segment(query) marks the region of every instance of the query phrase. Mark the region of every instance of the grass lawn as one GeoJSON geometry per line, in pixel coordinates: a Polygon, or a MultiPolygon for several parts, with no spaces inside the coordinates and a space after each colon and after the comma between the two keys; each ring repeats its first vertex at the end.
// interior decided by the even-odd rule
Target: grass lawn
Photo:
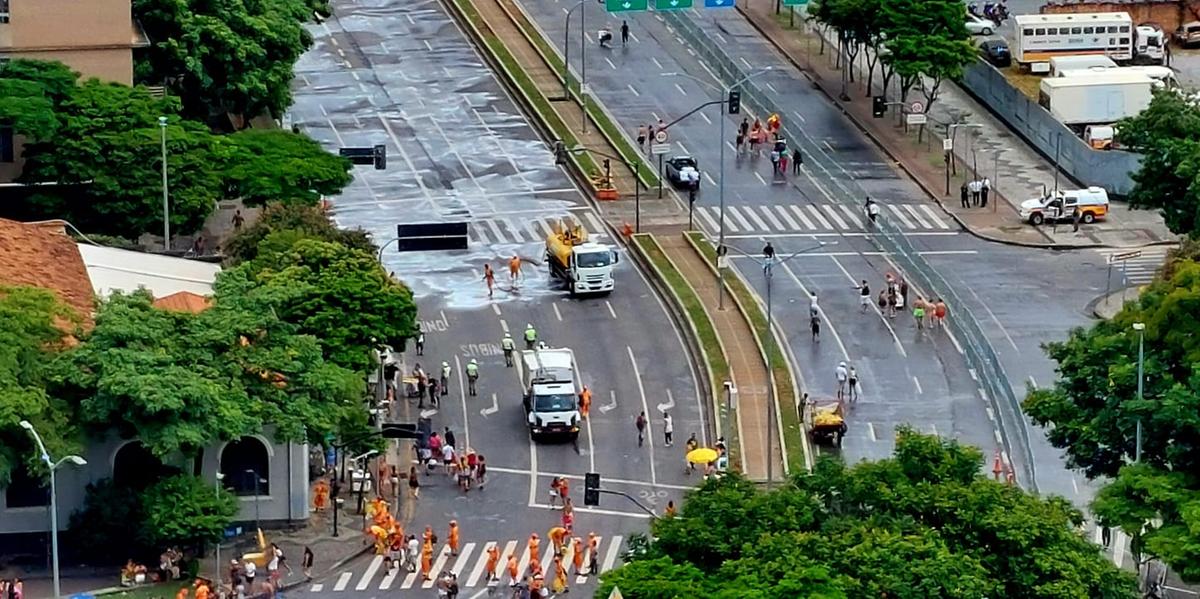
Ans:
{"type": "Polygon", "coordinates": [[[108,599],[173,599],[180,588],[186,585],[182,582],[175,582],[173,583],[166,583],[147,585],[132,587],[111,593],[98,596],[108,599]]]}

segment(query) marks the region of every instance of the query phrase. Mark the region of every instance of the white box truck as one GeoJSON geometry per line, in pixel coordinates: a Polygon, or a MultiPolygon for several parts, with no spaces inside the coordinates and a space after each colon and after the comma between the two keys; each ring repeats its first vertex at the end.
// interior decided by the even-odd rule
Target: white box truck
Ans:
{"type": "Polygon", "coordinates": [[[581,391],[573,351],[567,348],[541,348],[522,351],[521,372],[526,418],[531,438],[537,440],[542,437],[565,436],[572,440],[578,437],[581,419],[578,407],[578,396],[581,391]]]}
{"type": "Polygon", "coordinates": [[[1043,79],[1040,83],[1039,104],[1064,124],[1078,128],[1093,124],[1108,124],[1137,114],[1149,106],[1152,97],[1153,79],[1142,73],[1113,73],[1082,77],[1059,77],[1043,79]]]}

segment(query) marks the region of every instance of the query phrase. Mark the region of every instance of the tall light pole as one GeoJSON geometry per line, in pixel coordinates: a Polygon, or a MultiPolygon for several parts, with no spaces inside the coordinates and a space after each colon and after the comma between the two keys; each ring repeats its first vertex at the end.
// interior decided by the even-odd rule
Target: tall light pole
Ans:
{"type": "Polygon", "coordinates": [[[974,128],[981,128],[982,124],[964,123],[954,123],[947,126],[947,140],[950,142],[949,147],[946,151],[945,170],[945,194],[949,196],[950,190],[950,178],[952,166],[954,162],[953,155],[953,150],[956,132],[957,128],[961,127],[974,128]]]}
{"type": "MultiPolygon", "coordinates": [[[[219,589],[221,582],[221,559],[220,555],[221,541],[219,538],[216,543],[215,553],[214,574],[214,580],[219,589]]],[[[216,473],[214,483],[215,496],[219,499],[220,496],[221,482],[226,476],[218,470],[216,473]]]]}
{"type": "MultiPolygon", "coordinates": [[[[726,253],[725,238],[725,188],[724,184],[725,168],[725,149],[727,143],[725,137],[725,124],[726,118],[725,111],[722,107],[719,113],[719,170],[718,183],[719,205],[719,225],[717,250],[718,310],[724,310],[724,269],[721,264],[726,253]]],[[[723,100],[727,100],[730,92],[751,78],[775,69],[769,66],[752,71],[737,81],[723,88],[719,88],[704,80],[685,73],[667,73],[663,76],[680,76],[689,78],[723,94],[723,100]]]]}
{"type": "MultiPolygon", "coordinates": [[[[818,241],[816,245],[805,248],[781,258],[777,257],[773,246],[768,242],[764,248],[761,259],[730,245],[730,249],[751,259],[761,267],[764,273],[766,285],[766,336],[771,336],[773,331],[772,290],[773,270],[774,266],[783,264],[799,255],[831,245],[836,245],[838,241],[828,242],[818,241]]],[[[764,359],[767,372],[767,393],[768,397],[767,414],[768,423],[767,440],[767,484],[768,488],[772,487],[774,474],[773,461],[773,446],[775,426],[775,386],[772,361],[771,357],[772,353],[765,346],[768,340],[764,340],[764,359]]]]}
{"type": "Polygon", "coordinates": [[[67,455],[55,462],[51,458],[40,436],[28,420],[20,420],[19,425],[30,433],[34,439],[40,452],[40,457],[50,470],[50,509],[52,552],[52,569],[54,598],[59,599],[61,595],[59,567],[58,542],[57,501],[56,490],[56,470],[65,463],[71,463],[78,466],[83,466],[88,463],[82,457],[75,455],[67,455]]]}
{"type": "MultiPolygon", "coordinates": [[[[569,80],[570,44],[570,22],[572,14],[575,10],[582,6],[586,0],[581,0],[567,11],[565,19],[564,44],[563,100],[568,100],[570,97],[568,84],[569,80]]],[[[581,64],[584,62],[585,40],[583,39],[586,33],[583,29],[583,23],[581,17],[581,64]]]]}
{"type": "Polygon", "coordinates": [[[163,220],[164,242],[164,250],[169,251],[171,246],[170,241],[169,208],[168,190],[167,157],[166,134],[167,130],[168,120],[166,116],[159,116],[158,121],[161,133],[162,175],[163,220]]]}
{"type": "Polygon", "coordinates": [[[253,476],[255,497],[255,509],[256,529],[261,530],[260,509],[260,483],[264,481],[254,469],[247,469],[243,472],[252,476],[253,476]]]}
{"type": "MultiPolygon", "coordinates": [[[[1144,364],[1144,336],[1145,324],[1141,322],[1134,322],[1131,327],[1139,333],[1137,379],[1137,399],[1139,403],[1143,400],[1144,364]]],[[[1143,427],[1140,415],[1136,423],[1135,444],[1135,453],[1134,462],[1139,464],[1142,452],[1142,431],[1143,427]]]]}

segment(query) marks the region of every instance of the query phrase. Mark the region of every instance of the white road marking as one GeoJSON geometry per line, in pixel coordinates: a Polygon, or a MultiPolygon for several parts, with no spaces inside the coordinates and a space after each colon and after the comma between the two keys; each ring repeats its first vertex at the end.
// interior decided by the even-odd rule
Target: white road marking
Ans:
{"type": "Polygon", "coordinates": [[[719,224],[714,216],[709,213],[710,207],[699,207],[696,212],[706,224],[708,224],[710,231],[714,233],[714,234],[718,232],[720,228],[719,224]]]}
{"type": "Polygon", "coordinates": [[[450,549],[448,545],[447,546],[443,546],[436,559],[431,569],[431,573],[435,573],[435,577],[423,582],[421,586],[423,588],[432,588],[436,580],[436,573],[442,572],[450,555],[450,549]]]}
{"type": "MultiPolygon", "coordinates": [[[[727,228],[735,222],[745,230],[749,231],[753,228],[748,221],[741,215],[736,206],[726,206],[727,216],[727,220],[731,222],[726,222],[727,228]]],[[[732,231],[736,232],[738,228],[734,227],[732,231]]]]}
{"type": "Polygon", "coordinates": [[[770,230],[765,222],[758,216],[754,206],[745,207],[747,215],[757,226],[759,231],[769,232],[770,230]]]}
{"type": "Polygon", "coordinates": [[[834,206],[826,204],[821,206],[829,217],[831,221],[835,222],[843,230],[849,229],[847,224],[839,215],[834,206]]]}
{"type": "Polygon", "coordinates": [[[859,217],[859,215],[848,206],[842,205],[839,206],[847,220],[849,222],[853,224],[855,228],[862,228],[862,222],[859,217]]]}
{"type": "MultiPolygon", "coordinates": [[[[470,556],[477,544],[473,542],[464,544],[456,560],[450,570],[453,574],[460,575],[470,556]]],[[[483,556],[481,554],[479,562],[483,562],[483,556]]]]}
{"type": "Polygon", "coordinates": [[[761,176],[761,174],[756,171],[755,170],[754,174],[759,180],[763,185],[768,185],[767,181],[761,176]]]}
{"type": "Polygon", "coordinates": [[[355,587],[355,590],[360,591],[365,590],[370,584],[373,577],[383,562],[383,555],[376,555],[369,564],[367,569],[355,587]]]}
{"type": "Polygon", "coordinates": [[[781,218],[786,222],[789,229],[792,230],[796,230],[800,228],[799,224],[795,221],[787,211],[785,207],[781,205],[778,205],[774,207],[781,218]]]}
{"type": "Polygon", "coordinates": [[[918,394],[923,394],[923,391],[919,381],[915,374],[912,378],[918,394]]]}
{"type": "Polygon", "coordinates": [[[603,572],[611,570],[615,563],[615,561],[619,551],[622,539],[622,535],[614,535],[605,556],[601,570],[603,572]]]}
{"type": "Polygon", "coordinates": [[[807,206],[808,210],[815,220],[820,223],[820,227],[824,229],[833,229],[833,227],[818,208],[816,205],[809,204],[807,206]]]}
{"type": "MultiPolygon", "coordinates": [[[[648,403],[641,375],[634,355],[631,347],[627,346],[628,353],[633,369],[633,374],[638,386],[644,411],[649,413],[648,403]]],[[[651,481],[652,485],[657,485],[653,437],[654,437],[652,427],[648,422],[645,438],[645,443],[649,448],[650,458],[649,462],[651,474],[651,481]]],[[[647,419],[651,418],[648,414],[647,419]]]]}
{"type": "Polygon", "coordinates": [[[492,403],[491,407],[481,409],[480,414],[485,417],[486,417],[499,411],[498,405],[498,401],[497,394],[493,393],[492,396],[492,403]]]}
{"type": "Polygon", "coordinates": [[[712,122],[710,118],[702,111],[697,114],[708,124],[712,124],[712,122]]]}
{"type": "Polygon", "coordinates": [[[494,313],[499,316],[500,314],[501,316],[501,310],[499,305],[497,304],[492,304],[492,308],[494,313]]]}
{"type": "Polygon", "coordinates": [[[587,431],[588,443],[588,449],[590,472],[596,472],[595,457],[596,454],[594,442],[594,434],[592,428],[592,420],[589,414],[585,419],[587,431]]]}
{"type": "Polygon", "coordinates": [[[433,51],[433,49],[429,41],[426,39],[427,40],[422,40],[428,51],[433,51]]]}
{"type": "Polygon", "coordinates": [[[401,570],[393,564],[393,567],[389,568],[381,582],[379,588],[381,590],[386,590],[390,589],[401,570]]]}
{"type": "Polygon", "coordinates": [[[682,142],[682,141],[677,140],[676,143],[684,154],[690,154],[690,153],[686,147],[682,142]]]}
{"type": "MultiPolygon", "coordinates": [[[[889,318],[885,317],[883,313],[873,301],[870,305],[872,309],[879,317],[892,336],[895,345],[899,351],[902,357],[907,358],[907,353],[903,345],[890,322],[889,318]]],[[[833,262],[843,273],[851,284],[855,285],[859,283],[837,259],[836,257],[832,257],[833,262]]]]}
{"type": "Polygon", "coordinates": [[[996,316],[989,306],[975,291],[973,287],[967,286],[968,291],[972,294],[985,310],[1015,351],[1020,352],[1020,349],[1006,329],[996,316]]]}
{"type": "Polygon", "coordinates": [[[554,302],[551,304],[557,320],[561,322],[563,319],[560,311],[558,307],[556,302],[554,302]]]}
{"type": "Polygon", "coordinates": [[[599,406],[601,413],[607,413],[613,409],[617,408],[617,403],[615,390],[610,390],[610,403],[603,406],[599,406]]]}
{"type": "Polygon", "coordinates": [[[652,62],[656,65],[657,68],[662,69],[663,65],[656,59],[657,58],[651,57],[652,62]]]}
{"type": "Polygon", "coordinates": [[[353,573],[351,572],[343,572],[339,577],[333,588],[334,591],[344,591],[353,575],[353,573]]]}
{"type": "Polygon", "coordinates": [[[1038,389],[1038,384],[1033,375],[1028,375],[1028,379],[1031,385],[1034,389],[1038,389]]]}
{"type": "Polygon", "coordinates": [[[768,82],[764,82],[764,86],[768,88],[771,92],[776,93],[778,93],[778,91],[772,84],[768,82]]]}
{"type": "Polygon", "coordinates": [[[867,424],[869,436],[872,442],[877,442],[878,440],[875,428],[873,423],[869,422],[867,424]]]}
{"type": "MultiPolygon", "coordinates": [[[[841,337],[838,333],[832,322],[824,313],[823,308],[818,308],[827,325],[828,330],[832,335],[840,350],[844,360],[848,362],[852,361],[845,346],[841,337]]],[[[787,263],[782,263],[784,270],[802,291],[805,297],[811,297],[812,295],[809,291],[803,284],[800,279],[790,267],[787,263]]],[[[860,387],[863,385],[860,380],[860,387]]]]}
{"type": "Polygon", "coordinates": [[[324,585],[321,583],[314,583],[310,588],[310,592],[314,593],[318,593],[324,590],[324,585]]]}
{"type": "Polygon", "coordinates": [[[770,206],[762,206],[761,208],[764,217],[774,225],[776,229],[782,231],[787,230],[783,224],[775,215],[774,211],[772,211],[770,206]]]}
{"type": "Polygon", "coordinates": [[[885,204],[886,208],[899,220],[901,221],[905,228],[910,228],[908,229],[917,228],[909,220],[906,214],[894,205],[890,204],[885,204]]]}
{"type": "Polygon", "coordinates": [[[806,121],[803,115],[797,111],[793,111],[793,113],[802,123],[806,122],[806,121]]]}
{"type": "Polygon", "coordinates": [[[941,218],[927,205],[920,205],[919,208],[929,216],[931,221],[933,221],[940,229],[951,229],[951,226],[948,224],[941,218]]]}
{"type": "Polygon", "coordinates": [[[708,173],[707,171],[706,171],[702,173],[702,174],[704,178],[709,184],[709,185],[713,185],[715,186],[717,184],[708,173]]]}
{"type": "Polygon", "coordinates": [[[617,67],[609,58],[605,57],[604,58],[604,59],[614,71],[618,68],[617,67]]]}
{"type": "MultiPolygon", "coordinates": [[[[537,496],[537,482],[538,476],[536,447],[531,437],[529,440],[530,454],[530,468],[528,472],[530,477],[529,498],[529,504],[535,504],[537,496]]],[[[493,467],[489,464],[489,469],[499,471],[503,470],[493,467]]]]}
{"type": "MultiPolygon", "coordinates": [[[[670,389],[666,389],[667,401],[662,403],[657,404],[656,407],[660,413],[665,412],[675,407],[675,404],[672,393],[670,389]]],[[[593,467],[593,472],[595,471],[593,467]]]]}
{"type": "Polygon", "coordinates": [[[685,90],[683,89],[679,83],[674,84],[676,88],[681,94],[686,96],[687,94],[685,90]]]}
{"type": "Polygon", "coordinates": [[[631,84],[627,84],[628,89],[635,95],[633,96],[640,96],[640,94],[631,84]]]}
{"type": "Polygon", "coordinates": [[[791,205],[787,207],[793,211],[796,216],[803,222],[805,228],[811,230],[817,229],[800,206],[795,205],[791,205]]]}
{"type": "Polygon", "coordinates": [[[616,319],[618,318],[612,305],[609,300],[605,300],[606,306],[612,318],[616,319]]]}

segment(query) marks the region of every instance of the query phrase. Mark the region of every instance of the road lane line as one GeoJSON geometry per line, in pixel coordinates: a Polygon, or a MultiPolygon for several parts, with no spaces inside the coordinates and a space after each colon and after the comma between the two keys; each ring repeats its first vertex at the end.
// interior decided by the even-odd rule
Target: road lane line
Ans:
{"type": "Polygon", "coordinates": [[[764,216],[770,223],[774,225],[776,230],[780,231],[784,231],[788,230],[783,224],[775,215],[771,206],[763,206],[759,207],[762,211],[764,216]]]}
{"type": "Polygon", "coordinates": [[[918,394],[923,394],[923,391],[919,381],[915,374],[912,378],[918,394]]]}
{"type": "Polygon", "coordinates": [[[683,89],[679,83],[674,84],[676,88],[682,95],[686,96],[688,95],[684,89],[683,89]]]}
{"type": "Polygon", "coordinates": [[[816,228],[812,222],[807,216],[800,206],[794,205],[787,206],[803,223],[805,228],[809,230],[816,230],[816,228]]]}
{"type": "Polygon", "coordinates": [[[711,185],[717,185],[716,181],[712,179],[710,175],[709,175],[706,170],[703,174],[703,176],[707,182],[711,185]]]}
{"type": "Polygon", "coordinates": [[[460,389],[460,394],[463,418],[463,427],[464,443],[466,447],[471,447],[470,440],[467,394],[464,381],[466,379],[465,372],[462,366],[460,356],[455,355],[455,367],[458,374],[457,378],[460,389]]]}
{"type": "MultiPolygon", "coordinates": [[[[529,504],[535,504],[537,497],[537,482],[538,476],[536,447],[531,437],[529,440],[531,465],[528,473],[530,477],[529,498],[529,504]]],[[[489,466],[489,469],[500,470],[489,466]]]]}
{"type": "Polygon", "coordinates": [[[676,143],[684,154],[691,154],[682,142],[677,140],[676,143]]]}
{"type": "Polygon", "coordinates": [[[604,58],[604,59],[614,71],[618,68],[617,67],[609,58],[605,57],[604,58]]]}
{"type": "Polygon", "coordinates": [[[763,185],[768,185],[767,181],[761,176],[761,174],[756,171],[755,170],[754,174],[763,185]]]}
{"type": "Polygon", "coordinates": [[[651,57],[652,62],[656,65],[657,68],[661,69],[664,67],[663,66],[655,57],[651,57]]]}
{"type": "Polygon", "coordinates": [[[826,204],[821,206],[829,217],[831,221],[836,223],[842,230],[848,230],[849,228],[847,224],[838,214],[834,206],[826,204]]]}
{"type": "Polygon", "coordinates": [[[559,322],[563,321],[561,313],[557,305],[557,302],[552,302],[552,307],[556,317],[559,322]]]}
{"type": "Polygon", "coordinates": [[[589,472],[596,472],[595,457],[594,435],[591,424],[591,418],[590,415],[585,418],[586,424],[588,441],[589,463],[590,468],[589,472]]]}
{"type": "Polygon", "coordinates": [[[793,113],[802,123],[806,122],[806,120],[802,114],[797,111],[793,111],[793,113]]]}
{"type": "Polygon", "coordinates": [[[775,208],[779,215],[787,224],[790,230],[800,230],[800,225],[793,219],[784,206],[776,205],[775,208]]]}
{"type": "MultiPolygon", "coordinates": [[[[461,575],[462,569],[465,565],[477,544],[473,542],[467,542],[462,548],[450,571],[456,575],[461,575]]],[[[480,563],[484,562],[481,558],[480,563]]]]}
{"type": "Polygon", "coordinates": [[[310,592],[315,593],[319,593],[324,590],[324,585],[321,583],[314,583],[310,588],[310,592]]]}
{"type": "Polygon", "coordinates": [[[712,122],[703,111],[702,111],[697,114],[708,124],[712,124],[712,122]]]}
{"type": "Polygon", "coordinates": [[[711,207],[701,206],[696,209],[696,212],[709,227],[710,231],[715,233],[719,231],[719,225],[714,215],[709,213],[711,211],[715,213],[716,209],[711,207]]]}
{"type": "Polygon", "coordinates": [[[605,303],[608,310],[613,319],[618,319],[617,315],[610,301],[605,299],[605,303]]]}
{"type": "Polygon", "coordinates": [[[870,438],[872,442],[878,442],[876,431],[873,423],[867,421],[868,433],[870,438]]]}
{"type": "Polygon", "coordinates": [[[985,310],[1015,351],[1020,352],[1019,348],[1009,333],[990,308],[987,302],[984,302],[971,286],[968,286],[967,289],[977,301],[985,310]]]}
{"type": "Polygon", "coordinates": [[[1028,379],[1030,383],[1034,389],[1038,389],[1038,384],[1033,375],[1028,375],[1028,379]]]}
{"type": "Polygon", "coordinates": [[[767,87],[771,92],[775,93],[778,93],[778,90],[770,83],[765,81],[764,86],[767,87]]]}
{"type": "Polygon", "coordinates": [[[623,537],[620,535],[614,535],[611,539],[609,547],[604,559],[601,573],[612,569],[615,563],[623,537]]]}
{"type": "Polygon", "coordinates": [[[432,588],[436,581],[439,573],[442,572],[450,555],[450,549],[448,545],[442,546],[442,548],[430,571],[433,576],[428,580],[424,581],[421,585],[422,588],[432,588]]]}
{"type": "Polygon", "coordinates": [[[644,386],[637,362],[631,347],[627,345],[628,354],[632,364],[634,377],[637,383],[642,402],[643,409],[647,414],[647,433],[645,436],[645,443],[649,446],[650,460],[651,484],[657,486],[653,437],[653,421],[652,416],[649,412],[648,402],[645,392],[644,386]]]}
{"type": "Polygon", "coordinates": [[[339,577],[332,590],[339,592],[345,590],[351,579],[354,573],[351,572],[343,572],[339,577]]]}
{"type": "Polygon", "coordinates": [[[631,84],[627,84],[628,89],[635,95],[633,96],[640,96],[640,94],[631,84]]]}

